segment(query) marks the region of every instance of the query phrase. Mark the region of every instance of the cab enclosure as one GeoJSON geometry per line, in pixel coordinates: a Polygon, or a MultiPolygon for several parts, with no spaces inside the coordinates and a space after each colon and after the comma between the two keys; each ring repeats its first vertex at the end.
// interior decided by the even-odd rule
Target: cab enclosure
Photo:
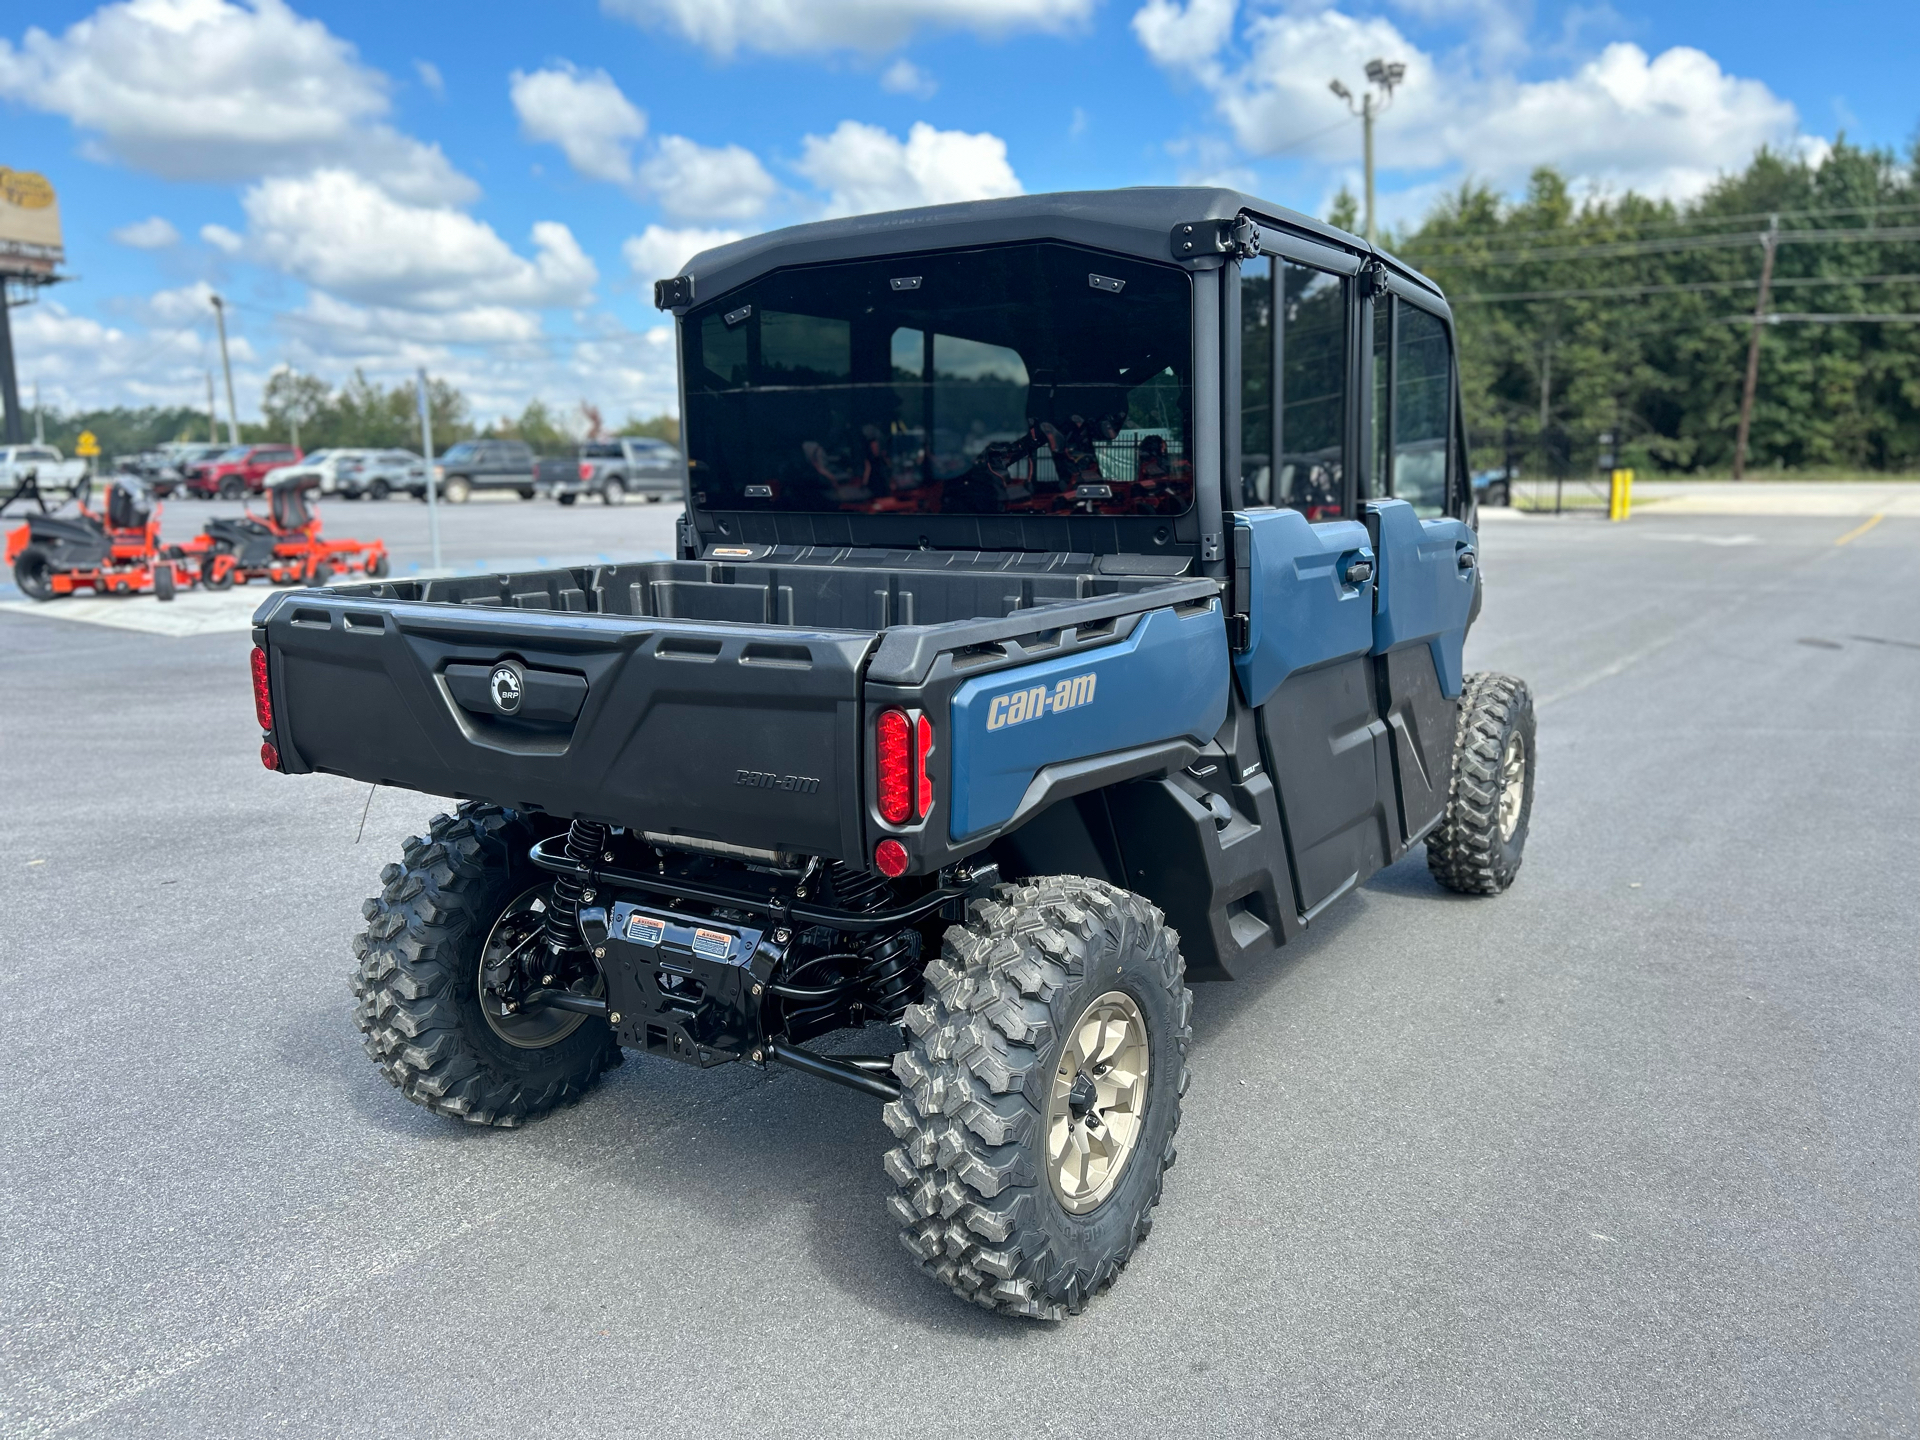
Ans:
{"type": "Polygon", "coordinates": [[[655,292],[677,327],[687,480],[676,558],[505,575],[398,581],[274,594],[254,617],[271,707],[267,763],[500,804],[560,831],[569,820],[612,827],[603,879],[758,914],[796,915],[820,866],[888,885],[889,903],[931,917],[981,875],[1083,874],[1145,895],[1178,929],[1190,976],[1213,979],[1270,950],[1429,831],[1445,806],[1464,638],[1479,600],[1451,313],[1437,289],[1388,255],[1311,219],[1227,189],[1168,188],[1021,197],[803,225],[707,250],[655,292]]]}

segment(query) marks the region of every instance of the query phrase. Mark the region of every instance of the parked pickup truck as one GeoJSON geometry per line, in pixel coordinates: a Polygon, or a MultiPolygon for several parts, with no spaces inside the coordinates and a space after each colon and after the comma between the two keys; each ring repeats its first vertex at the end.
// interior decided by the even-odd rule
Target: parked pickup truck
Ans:
{"type": "Polygon", "coordinates": [[[655,290],[677,327],[690,481],[676,559],[279,592],[255,612],[253,672],[265,765],[463,798],[386,867],[354,944],[357,1021],[378,1068],[411,1101],[472,1124],[513,1125],[582,1094],[625,1049],[700,1067],[779,1064],[874,1097],[892,1134],[889,1211],[918,1264],[966,1299],[1004,1314],[1057,1318],[1106,1290],[1150,1228],[1187,1090],[1192,982],[1254,972],[1376,872],[1420,844],[1440,885],[1476,895],[1503,892],[1520,867],[1533,801],[1534,713],[1523,681],[1463,671],[1462,646],[1482,595],[1450,310],[1436,287],[1356,237],[1235,191],[1169,188],[993,200],[801,225],[708,250],[655,290]],[[893,1038],[883,1054],[813,1043],[849,1028],[893,1038]]]}
{"type": "Polygon", "coordinates": [[[524,500],[533,500],[536,458],[526,441],[482,439],[456,443],[442,454],[433,467],[439,495],[450,503],[465,503],[476,489],[512,490],[524,500]]]}
{"type": "Polygon", "coordinates": [[[623,504],[631,496],[642,495],[650,503],[681,495],[686,472],[680,451],[663,441],[644,437],[582,442],[574,460],[541,460],[536,473],[536,488],[541,495],[556,499],[562,505],[572,505],[583,495],[596,496],[609,505],[623,504]]]}
{"type": "Polygon", "coordinates": [[[36,443],[0,447],[0,498],[12,497],[26,489],[26,482],[31,478],[40,492],[69,491],[83,482],[88,474],[85,460],[64,460],[56,447],[36,443]]]}

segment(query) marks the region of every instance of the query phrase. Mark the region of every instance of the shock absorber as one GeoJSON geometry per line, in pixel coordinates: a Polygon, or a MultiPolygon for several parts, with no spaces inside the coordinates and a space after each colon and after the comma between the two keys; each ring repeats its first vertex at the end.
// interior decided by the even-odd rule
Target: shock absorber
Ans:
{"type": "MultiPolygon", "coordinates": [[[[907,1006],[919,998],[922,982],[919,962],[920,938],[918,931],[905,929],[872,934],[860,942],[860,997],[863,1004],[888,1023],[897,1025],[902,1021],[907,1006]]],[[[883,908],[892,898],[888,881],[877,873],[853,869],[842,862],[835,862],[829,874],[837,903],[849,910],[865,912],[883,908]]]]}
{"type": "MultiPolygon", "coordinates": [[[[552,896],[547,908],[545,928],[548,947],[556,953],[579,948],[585,943],[579,925],[579,912],[584,892],[583,882],[573,875],[560,875],[553,881],[552,896]]],[[[609,827],[605,824],[575,819],[570,825],[566,843],[566,857],[582,865],[591,865],[599,862],[609,840],[609,827]]]]}

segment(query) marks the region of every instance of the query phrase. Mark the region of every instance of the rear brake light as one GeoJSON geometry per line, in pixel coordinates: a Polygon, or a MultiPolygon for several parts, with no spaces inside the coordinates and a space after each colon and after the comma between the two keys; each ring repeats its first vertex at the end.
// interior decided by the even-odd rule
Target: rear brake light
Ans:
{"type": "Polygon", "coordinates": [[[924,714],[917,719],[915,813],[917,818],[924,818],[931,812],[933,801],[932,788],[927,771],[927,759],[933,745],[933,734],[931,722],[924,714]]]}
{"type": "Polygon", "coordinates": [[[876,745],[879,813],[886,823],[894,825],[905,824],[911,816],[913,805],[913,781],[910,750],[910,721],[904,710],[891,709],[881,712],[876,725],[876,745]]]}
{"type": "Polygon", "coordinates": [[[251,669],[256,716],[261,730],[271,733],[274,726],[268,676],[268,656],[263,648],[255,645],[251,657],[251,669]]]}
{"type": "Polygon", "coordinates": [[[592,480],[593,468],[591,464],[586,462],[581,462],[578,466],[578,477],[584,481],[592,480]]]}

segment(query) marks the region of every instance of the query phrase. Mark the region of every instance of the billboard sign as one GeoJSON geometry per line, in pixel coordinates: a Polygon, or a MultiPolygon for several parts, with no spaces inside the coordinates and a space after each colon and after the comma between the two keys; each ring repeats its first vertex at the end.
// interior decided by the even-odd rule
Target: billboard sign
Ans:
{"type": "Polygon", "coordinates": [[[64,257],[58,202],[51,184],[42,174],[0,166],[0,273],[50,275],[64,257]]]}

